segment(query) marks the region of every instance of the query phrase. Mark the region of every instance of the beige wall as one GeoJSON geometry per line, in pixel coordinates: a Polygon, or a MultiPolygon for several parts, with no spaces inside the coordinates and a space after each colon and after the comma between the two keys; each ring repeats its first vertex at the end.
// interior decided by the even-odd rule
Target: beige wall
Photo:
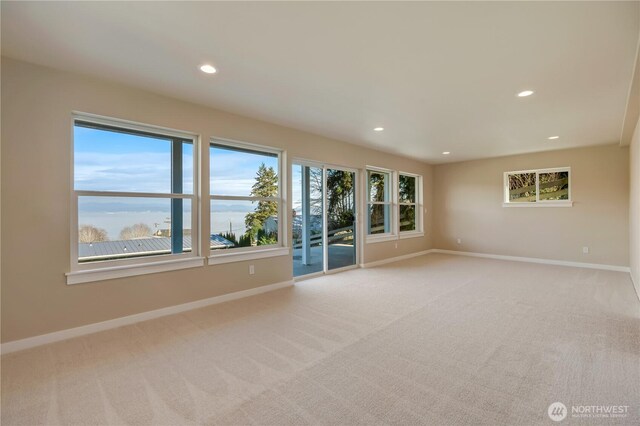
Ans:
{"type": "Polygon", "coordinates": [[[630,262],[631,272],[637,294],[640,298],[640,119],[635,129],[630,148],[630,209],[629,213],[630,221],[630,262]]]}
{"type": "MultiPolygon", "coordinates": [[[[431,206],[432,167],[419,162],[157,95],[147,92],[3,58],[1,74],[2,92],[2,230],[2,341],[5,342],[183,303],[291,279],[292,261],[289,256],[250,261],[255,265],[256,275],[248,276],[248,262],[236,263],[68,286],[64,274],[70,268],[70,247],[71,111],[80,111],[199,133],[203,142],[203,151],[211,135],[287,149],[288,158],[303,158],[361,169],[368,164],[422,174],[425,182],[425,206],[431,206]]],[[[391,242],[365,245],[361,262],[370,262],[420,251],[431,248],[431,212],[425,216],[425,237],[398,241],[398,248],[391,242]]],[[[208,235],[209,220],[207,204],[203,203],[201,213],[203,224],[202,235],[208,235]]],[[[208,179],[202,179],[202,192],[209,193],[208,179]]],[[[202,176],[208,176],[208,164],[203,164],[202,176]]]]}
{"type": "Polygon", "coordinates": [[[441,165],[434,167],[434,247],[442,249],[615,265],[629,266],[629,172],[628,149],[613,145],[553,151],[441,165]],[[575,203],[572,208],[524,208],[502,207],[503,195],[503,173],[509,171],[565,166],[572,167],[572,197],[575,203]],[[582,254],[582,246],[590,247],[590,254],[582,254]],[[462,244],[455,243],[457,238],[462,238],[462,244]]]}

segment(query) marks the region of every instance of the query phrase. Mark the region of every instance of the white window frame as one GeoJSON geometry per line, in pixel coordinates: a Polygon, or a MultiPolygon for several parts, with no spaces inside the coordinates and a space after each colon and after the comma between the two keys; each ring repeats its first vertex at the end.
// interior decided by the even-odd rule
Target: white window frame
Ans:
{"type": "Polygon", "coordinates": [[[397,231],[400,239],[407,238],[421,237],[424,236],[423,223],[423,177],[420,175],[408,172],[398,171],[397,187],[398,202],[396,218],[397,216],[397,231]],[[399,188],[400,182],[400,176],[404,176],[411,177],[416,179],[415,190],[415,203],[406,203],[400,202],[400,192],[399,188]],[[400,231],[400,207],[403,206],[415,206],[416,213],[415,220],[416,220],[415,229],[410,231],[400,231]]]}
{"type": "Polygon", "coordinates": [[[363,186],[365,195],[365,206],[364,211],[366,216],[364,222],[366,243],[375,243],[396,240],[398,235],[397,214],[397,172],[393,170],[374,166],[366,166],[364,177],[365,182],[363,186]],[[370,198],[369,177],[369,172],[380,173],[385,173],[389,174],[389,202],[371,202],[370,198]],[[371,205],[389,205],[389,232],[378,234],[369,234],[369,225],[370,217],[369,210],[371,205]]]}
{"type": "Polygon", "coordinates": [[[70,223],[71,259],[70,272],[66,273],[67,284],[77,284],[95,281],[196,267],[203,266],[203,258],[199,255],[200,251],[199,230],[199,206],[198,202],[199,180],[199,136],[194,133],[92,114],[73,111],[71,119],[71,163],[70,184],[71,214],[70,223]],[[191,194],[124,192],[110,191],[75,190],[74,154],[75,150],[74,132],[76,121],[87,122],[98,125],[115,127],[135,132],[148,133],[191,141],[193,145],[193,190],[191,194]],[[191,200],[191,228],[192,248],[191,252],[176,254],[160,254],[122,259],[104,260],[81,264],[78,260],[78,198],[83,196],[96,196],[132,198],[152,198],[185,199],[191,200]]]}
{"type": "Polygon", "coordinates": [[[503,179],[503,207],[573,207],[572,188],[572,176],[571,167],[557,167],[559,168],[536,169],[504,172],[503,179]],[[555,172],[568,172],[568,200],[540,200],[539,175],[545,173],[552,173],[555,172]],[[523,174],[525,173],[535,173],[536,177],[536,200],[533,202],[512,202],[509,198],[509,176],[516,174],[523,174]]]}
{"type": "MultiPolygon", "coordinates": [[[[287,236],[287,215],[283,213],[287,206],[286,197],[286,162],[286,152],[282,149],[218,137],[212,137],[209,143],[209,154],[212,145],[225,146],[231,148],[244,149],[257,152],[262,152],[276,155],[278,159],[278,197],[235,196],[217,195],[213,193],[214,188],[210,188],[208,198],[209,213],[211,213],[211,200],[240,201],[274,201],[278,203],[278,241],[277,245],[245,247],[222,250],[211,250],[209,246],[208,264],[211,265],[280,256],[288,256],[290,253],[287,236]]],[[[211,161],[208,179],[211,181],[211,161]]]]}
{"type": "MultiPolygon", "coordinates": [[[[362,255],[362,232],[360,232],[361,220],[361,214],[360,201],[362,192],[361,187],[357,182],[362,174],[360,169],[352,168],[345,166],[294,157],[291,162],[290,167],[291,171],[294,165],[317,168],[322,170],[322,231],[323,257],[323,269],[324,270],[296,277],[293,280],[304,280],[323,275],[327,275],[340,272],[351,269],[357,268],[362,255]],[[354,264],[334,269],[328,269],[328,257],[327,231],[328,226],[326,213],[327,209],[327,197],[326,174],[329,169],[354,173],[355,177],[355,190],[354,194],[355,220],[354,224],[356,232],[356,260],[354,264]]],[[[293,191],[293,177],[292,179],[292,189],[293,191]]],[[[293,250],[293,245],[290,249],[293,250]]]]}

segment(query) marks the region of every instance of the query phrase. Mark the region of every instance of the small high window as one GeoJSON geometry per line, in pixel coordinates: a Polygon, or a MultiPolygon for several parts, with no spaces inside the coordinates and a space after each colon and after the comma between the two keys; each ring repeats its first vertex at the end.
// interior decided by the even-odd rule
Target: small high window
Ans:
{"type": "Polygon", "coordinates": [[[572,202],[571,195],[570,172],[570,168],[557,168],[555,169],[545,169],[508,172],[504,173],[504,206],[570,206],[572,202]]]}

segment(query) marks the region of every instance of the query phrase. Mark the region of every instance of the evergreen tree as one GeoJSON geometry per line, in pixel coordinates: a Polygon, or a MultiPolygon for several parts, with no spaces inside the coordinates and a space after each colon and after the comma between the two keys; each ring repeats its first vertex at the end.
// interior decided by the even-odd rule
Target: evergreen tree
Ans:
{"type": "Polygon", "coordinates": [[[268,232],[262,229],[260,229],[257,233],[257,245],[270,245],[277,244],[277,233],[272,232],[268,232]]]}
{"type": "Polygon", "coordinates": [[[238,247],[248,247],[252,245],[252,239],[250,235],[248,234],[243,234],[245,235],[241,235],[238,242],[238,247]]]}
{"type": "Polygon", "coordinates": [[[353,214],[354,204],[354,190],[353,173],[346,171],[330,169],[327,172],[327,195],[328,221],[333,228],[340,228],[351,225],[355,219],[353,214]]]}
{"type": "MultiPolygon", "coordinates": [[[[245,217],[245,223],[247,230],[246,235],[249,236],[252,242],[257,242],[257,235],[259,230],[263,229],[264,224],[269,217],[277,216],[278,209],[278,205],[276,201],[268,201],[263,200],[258,201],[254,212],[248,213],[245,217]]],[[[266,167],[263,162],[258,170],[251,192],[251,196],[260,197],[275,197],[278,192],[278,177],[276,171],[271,167],[266,167]]]]}
{"type": "MultiPolygon", "coordinates": [[[[385,202],[385,190],[386,192],[385,184],[387,184],[384,174],[375,172],[369,172],[369,196],[371,201],[378,202],[385,202]]],[[[386,208],[381,205],[372,205],[369,212],[371,227],[384,226],[384,219],[386,208]]]]}
{"type": "MultiPolygon", "coordinates": [[[[348,226],[355,220],[353,213],[354,207],[354,188],[353,173],[351,172],[333,169],[327,169],[327,191],[326,191],[327,203],[328,221],[332,227],[337,228],[348,226]]],[[[310,171],[311,189],[311,193],[322,194],[323,188],[322,184],[323,180],[323,176],[322,169],[313,167],[310,171]]],[[[311,198],[311,210],[313,214],[319,216],[323,214],[322,198],[311,198]]]]}
{"type": "Polygon", "coordinates": [[[235,234],[236,233],[230,232],[219,233],[218,235],[234,244],[235,245],[237,246],[238,245],[238,241],[235,234]]]}

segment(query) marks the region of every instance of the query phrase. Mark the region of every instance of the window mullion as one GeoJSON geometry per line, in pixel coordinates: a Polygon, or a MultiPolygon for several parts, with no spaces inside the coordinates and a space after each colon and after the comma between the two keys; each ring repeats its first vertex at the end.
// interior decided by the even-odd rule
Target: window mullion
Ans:
{"type": "Polygon", "coordinates": [[[141,198],[183,198],[181,199],[191,198],[194,194],[170,193],[157,193],[135,192],[127,192],[105,191],[83,190],[75,190],[74,192],[76,196],[81,197],[87,196],[88,197],[118,197],[141,198]]]}
{"type": "Polygon", "coordinates": [[[241,196],[219,195],[210,195],[210,200],[216,200],[239,201],[271,201],[278,202],[282,201],[282,197],[268,197],[246,196],[241,196]]]}
{"type": "MultiPolygon", "coordinates": [[[[178,198],[171,198],[171,250],[173,254],[183,253],[183,200],[178,198]]],[[[171,151],[172,152],[171,163],[172,176],[171,189],[172,193],[183,193],[182,141],[178,139],[172,140],[171,151]]]]}

